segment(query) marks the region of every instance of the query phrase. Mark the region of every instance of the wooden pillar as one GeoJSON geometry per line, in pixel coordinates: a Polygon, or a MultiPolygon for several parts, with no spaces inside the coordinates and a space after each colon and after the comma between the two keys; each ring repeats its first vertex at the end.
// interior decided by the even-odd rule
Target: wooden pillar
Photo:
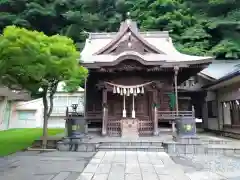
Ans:
{"type": "MultiPolygon", "coordinates": [[[[175,104],[176,114],[177,118],[179,114],[178,101],[178,91],[177,87],[178,89],[177,82],[179,68],[178,66],[174,66],[174,83],[175,97],[175,104]]],[[[172,121],[172,132],[175,133],[176,131],[175,125],[175,121],[176,120],[172,121]]]]}
{"type": "Polygon", "coordinates": [[[102,115],[103,113],[102,124],[102,134],[104,137],[107,133],[107,127],[108,115],[107,100],[107,89],[105,88],[103,88],[102,103],[103,101],[103,111],[102,115]]]}
{"type": "Polygon", "coordinates": [[[157,91],[156,88],[153,92],[153,104],[154,102],[153,112],[154,118],[153,116],[154,129],[153,133],[156,137],[158,134],[158,110],[156,105],[157,101],[157,91]]]}
{"type": "Polygon", "coordinates": [[[178,82],[177,81],[179,68],[180,67],[176,66],[174,68],[174,84],[175,88],[174,86],[175,90],[175,104],[176,102],[175,106],[176,110],[176,114],[178,115],[179,108],[178,107],[178,88],[177,84],[178,82]]]}
{"type": "MultiPolygon", "coordinates": [[[[87,78],[85,78],[84,85],[84,116],[86,119],[87,113],[86,115],[87,107],[87,78]]],[[[86,120],[85,129],[85,133],[88,133],[88,123],[86,120]]]]}

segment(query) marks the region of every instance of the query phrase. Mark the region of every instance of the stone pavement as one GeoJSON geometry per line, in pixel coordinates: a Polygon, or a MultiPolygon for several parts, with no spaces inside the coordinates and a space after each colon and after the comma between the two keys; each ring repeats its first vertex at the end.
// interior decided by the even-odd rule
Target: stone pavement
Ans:
{"type": "Polygon", "coordinates": [[[169,157],[169,155],[163,152],[143,152],[134,151],[130,152],[120,151],[111,151],[105,152],[101,151],[96,154],[89,152],[47,152],[43,153],[37,152],[20,152],[0,159],[0,180],[84,180],[142,180],[146,179],[151,180],[240,180],[240,155],[229,156],[217,155],[196,155],[174,156],[169,157]]]}
{"type": "Polygon", "coordinates": [[[153,152],[131,151],[111,151],[107,152],[103,151],[99,151],[93,158],[86,167],[83,172],[77,180],[190,180],[186,174],[185,176],[183,169],[179,165],[175,164],[171,158],[164,152],[153,152]]]}
{"type": "Polygon", "coordinates": [[[83,153],[75,152],[47,152],[43,153],[37,152],[33,152],[27,151],[29,152],[20,152],[0,159],[0,180],[76,180],[84,168],[95,153],[91,153],[87,152],[83,153]]]}

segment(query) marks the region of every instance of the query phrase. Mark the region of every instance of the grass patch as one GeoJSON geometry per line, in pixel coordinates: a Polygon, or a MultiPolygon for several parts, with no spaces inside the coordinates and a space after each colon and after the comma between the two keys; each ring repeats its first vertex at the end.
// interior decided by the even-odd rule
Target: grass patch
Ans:
{"type": "MultiPolygon", "coordinates": [[[[0,131],[0,156],[3,156],[11,154],[25,149],[31,145],[32,144],[34,140],[39,139],[42,135],[43,132],[42,128],[32,128],[30,129],[13,129],[2,131],[0,131]]],[[[48,134],[49,136],[58,134],[64,132],[64,129],[59,129],[55,128],[57,129],[48,129],[48,134]]]]}

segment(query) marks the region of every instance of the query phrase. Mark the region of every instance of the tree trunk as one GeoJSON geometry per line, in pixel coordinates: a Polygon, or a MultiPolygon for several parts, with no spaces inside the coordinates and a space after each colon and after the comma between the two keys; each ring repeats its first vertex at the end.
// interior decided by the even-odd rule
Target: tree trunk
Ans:
{"type": "Polygon", "coordinates": [[[57,83],[53,86],[52,91],[50,91],[49,99],[50,105],[48,108],[48,101],[47,97],[48,99],[47,89],[45,92],[43,98],[44,111],[43,122],[43,131],[42,148],[44,149],[48,148],[47,147],[48,130],[47,126],[48,124],[48,120],[52,112],[53,108],[53,101],[54,95],[56,92],[58,83],[57,83]]]}
{"type": "Polygon", "coordinates": [[[47,129],[48,119],[48,106],[47,97],[47,93],[44,93],[43,100],[44,111],[43,114],[43,131],[42,144],[42,148],[45,149],[47,148],[47,139],[48,133],[47,129]]]}

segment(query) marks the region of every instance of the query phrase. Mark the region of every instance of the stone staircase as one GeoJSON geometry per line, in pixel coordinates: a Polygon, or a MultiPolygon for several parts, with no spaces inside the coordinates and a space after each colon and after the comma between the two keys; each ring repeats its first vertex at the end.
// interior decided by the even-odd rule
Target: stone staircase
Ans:
{"type": "Polygon", "coordinates": [[[96,150],[99,151],[140,151],[157,152],[164,152],[164,148],[162,146],[162,142],[158,142],[140,141],[123,141],[121,142],[101,142],[97,145],[96,150]]]}
{"type": "Polygon", "coordinates": [[[240,154],[240,144],[236,144],[231,141],[225,140],[219,140],[199,139],[195,139],[193,138],[192,140],[176,142],[172,141],[168,142],[163,142],[163,146],[166,152],[171,155],[175,155],[194,154],[202,154],[221,155],[227,155],[240,154]]]}
{"type": "Polygon", "coordinates": [[[60,151],[71,151],[86,152],[109,151],[138,151],[161,152],[165,152],[171,155],[197,154],[225,155],[240,154],[240,141],[239,143],[235,141],[223,139],[214,139],[194,138],[186,139],[181,141],[177,140],[169,139],[165,141],[160,139],[149,138],[135,138],[137,139],[131,138],[103,138],[105,137],[97,139],[88,139],[82,140],[76,139],[71,142],[69,138],[65,138],[61,141],[57,143],[57,149],[60,151]]]}

